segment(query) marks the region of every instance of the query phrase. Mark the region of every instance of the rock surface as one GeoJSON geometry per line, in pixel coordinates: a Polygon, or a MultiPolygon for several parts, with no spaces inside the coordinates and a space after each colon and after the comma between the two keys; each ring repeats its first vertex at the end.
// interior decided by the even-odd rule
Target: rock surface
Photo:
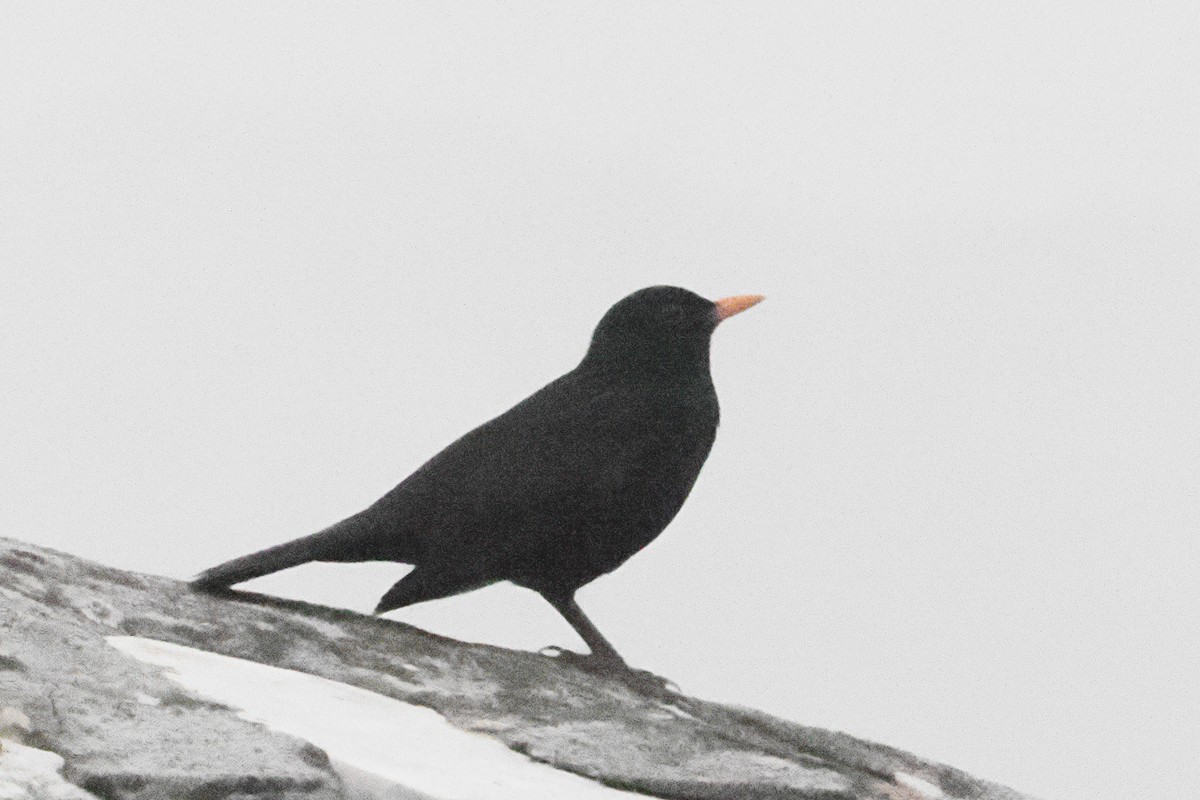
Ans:
{"type": "Polygon", "coordinates": [[[759,712],[682,697],[664,700],[537,654],[448,640],[398,622],[246,593],[218,597],[194,593],[181,581],[131,573],[0,537],[0,721],[10,720],[0,732],[0,798],[176,798],[237,800],[347,797],[349,792],[323,749],[247,720],[228,707],[182,688],[158,667],[133,659],[108,643],[110,638],[131,636],[163,641],[314,675],[436,711],[456,728],[490,736],[529,758],[613,787],[656,797],[697,799],[920,800],[945,797],[967,800],[1022,800],[1023,794],[912,755],[835,732],[798,725],[759,712]],[[63,759],[60,781],[53,753],[63,759]]]}

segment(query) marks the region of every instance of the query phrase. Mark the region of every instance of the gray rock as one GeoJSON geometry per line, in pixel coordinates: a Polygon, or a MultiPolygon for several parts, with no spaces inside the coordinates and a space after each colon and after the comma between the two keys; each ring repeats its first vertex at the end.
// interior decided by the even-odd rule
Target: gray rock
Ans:
{"type": "Polygon", "coordinates": [[[148,665],[126,657],[106,643],[106,637],[122,634],[156,639],[320,676],[435,710],[459,728],[489,735],[533,759],[622,789],[665,798],[773,798],[917,800],[947,796],[964,800],[1022,800],[1024,795],[907,753],[834,732],[798,725],[752,710],[721,705],[681,696],[669,704],[540,655],[444,639],[401,623],[247,593],[218,597],[195,593],[179,581],[125,572],[13,540],[0,539],[0,704],[27,717],[26,744],[59,754],[65,760],[62,775],[75,786],[104,798],[331,798],[343,796],[343,787],[321,749],[239,718],[232,710],[189,693],[148,665]]]}

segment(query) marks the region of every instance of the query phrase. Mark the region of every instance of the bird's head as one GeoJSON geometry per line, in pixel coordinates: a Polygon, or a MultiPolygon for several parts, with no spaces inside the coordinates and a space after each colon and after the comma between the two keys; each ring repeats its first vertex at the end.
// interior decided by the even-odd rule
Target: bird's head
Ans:
{"type": "Polygon", "coordinates": [[[710,335],[722,321],[764,300],[761,295],[742,295],[711,301],[683,288],[668,286],[656,286],[640,290],[622,299],[609,309],[596,327],[585,362],[635,369],[673,372],[701,367],[707,372],[710,335]]]}

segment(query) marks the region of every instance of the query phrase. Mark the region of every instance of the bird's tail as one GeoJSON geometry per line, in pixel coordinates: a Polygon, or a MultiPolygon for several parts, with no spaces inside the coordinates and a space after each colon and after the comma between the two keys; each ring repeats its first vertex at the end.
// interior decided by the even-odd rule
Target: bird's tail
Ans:
{"type": "Polygon", "coordinates": [[[316,533],[234,559],[204,571],[189,583],[193,588],[201,590],[216,590],[312,561],[327,561],[360,560],[354,557],[355,539],[359,538],[363,527],[361,515],[356,515],[316,533]]]}

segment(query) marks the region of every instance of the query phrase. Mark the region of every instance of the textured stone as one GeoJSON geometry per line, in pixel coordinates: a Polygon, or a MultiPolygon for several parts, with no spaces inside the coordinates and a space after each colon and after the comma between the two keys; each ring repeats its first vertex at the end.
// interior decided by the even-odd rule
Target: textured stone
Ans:
{"type": "Polygon", "coordinates": [[[127,635],[160,640],[323,677],[437,711],[456,727],[492,737],[531,758],[615,787],[667,798],[809,798],[813,800],[918,800],[940,796],[974,800],[1021,800],[1022,794],[904,752],[834,732],[798,725],[758,712],[680,696],[667,703],[541,655],[449,640],[394,621],[246,593],[213,596],[195,593],[180,581],[129,573],[11,540],[0,540],[0,706],[18,710],[29,719],[28,743],[63,756],[66,779],[104,798],[334,798],[343,791],[322,750],[244,720],[225,707],[188,693],[147,665],[127,657],[106,643],[106,636],[127,635]]]}

